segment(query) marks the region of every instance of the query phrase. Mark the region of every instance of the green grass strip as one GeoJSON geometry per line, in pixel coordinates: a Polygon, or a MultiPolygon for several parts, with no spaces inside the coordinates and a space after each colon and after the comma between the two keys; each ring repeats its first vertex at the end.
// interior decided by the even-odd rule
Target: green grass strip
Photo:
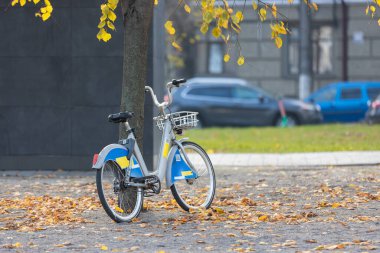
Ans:
{"type": "Polygon", "coordinates": [[[208,152],[223,153],[280,153],[303,152],[353,151],[380,150],[380,125],[376,125],[370,126],[362,124],[328,124],[324,125],[301,126],[292,128],[281,128],[267,127],[259,128],[255,127],[239,128],[216,128],[194,129],[185,132],[185,136],[204,147],[208,152]]]}

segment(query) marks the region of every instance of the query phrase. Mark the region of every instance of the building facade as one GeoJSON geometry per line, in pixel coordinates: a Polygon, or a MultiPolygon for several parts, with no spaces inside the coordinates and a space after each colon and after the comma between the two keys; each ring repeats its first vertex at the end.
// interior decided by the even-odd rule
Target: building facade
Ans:
{"type": "MultiPolygon", "coordinates": [[[[202,76],[213,75],[235,76],[243,78],[279,96],[298,97],[299,51],[299,15],[298,4],[288,5],[281,5],[281,1],[276,1],[279,11],[287,17],[289,22],[290,34],[283,39],[284,43],[282,49],[277,49],[270,37],[271,33],[269,25],[270,18],[262,24],[258,19],[258,15],[251,11],[251,6],[247,4],[239,38],[241,53],[245,58],[244,66],[237,66],[236,61],[239,52],[233,44],[231,47],[231,60],[228,64],[223,61],[223,56],[228,47],[221,41],[215,39],[209,34],[196,43],[195,76],[202,76]]],[[[366,80],[380,80],[380,72],[376,70],[380,60],[380,28],[375,19],[371,20],[369,16],[365,16],[366,1],[345,0],[347,8],[343,8],[341,1],[327,0],[319,0],[319,12],[310,12],[312,31],[312,51],[313,78],[312,91],[330,83],[345,80],[351,81],[366,80]]]]}

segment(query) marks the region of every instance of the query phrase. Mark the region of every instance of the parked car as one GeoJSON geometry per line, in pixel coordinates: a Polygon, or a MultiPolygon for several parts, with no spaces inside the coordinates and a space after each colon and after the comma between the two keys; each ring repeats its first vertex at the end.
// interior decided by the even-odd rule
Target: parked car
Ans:
{"type": "Polygon", "coordinates": [[[366,114],[366,122],[368,122],[370,124],[380,123],[380,92],[379,95],[374,101],[373,100],[366,114]]]}
{"type": "Polygon", "coordinates": [[[340,82],[342,83],[337,83],[326,86],[313,93],[310,97],[305,100],[307,102],[313,102],[317,104],[321,107],[321,111],[323,115],[324,122],[354,122],[363,120],[368,107],[369,102],[375,99],[380,92],[380,83],[372,82],[340,82]]]}
{"type": "MultiPolygon", "coordinates": [[[[243,79],[231,78],[195,78],[191,79],[174,93],[174,100],[171,111],[199,111],[199,123],[203,126],[269,126],[281,124],[281,117],[277,99],[268,93],[258,87],[252,85],[243,79]]],[[[283,103],[288,117],[288,125],[293,125],[317,123],[321,122],[322,118],[318,106],[298,100],[292,99],[283,99],[283,103]]]]}

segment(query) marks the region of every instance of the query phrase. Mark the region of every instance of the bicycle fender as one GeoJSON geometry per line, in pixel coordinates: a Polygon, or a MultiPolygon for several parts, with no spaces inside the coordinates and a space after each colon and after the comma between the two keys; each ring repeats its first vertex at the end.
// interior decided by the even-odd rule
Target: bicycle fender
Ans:
{"type": "Polygon", "coordinates": [[[104,164],[109,161],[113,161],[117,163],[120,167],[121,169],[125,169],[129,167],[131,168],[131,177],[142,177],[143,175],[142,171],[136,158],[132,155],[131,159],[129,161],[128,158],[129,151],[125,146],[118,144],[110,144],[102,149],[98,156],[98,157],[95,163],[92,168],[95,169],[101,169],[104,164]]]}
{"type": "Polygon", "coordinates": [[[182,156],[179,151],[178,146],[173,146],[168,157],[168,165],[166,175],[166,185],[169,189],[176,181],[181,180],[190,179],[194,179],[198,177],[197,173],[190,168],[187,164],[182,156]]]}

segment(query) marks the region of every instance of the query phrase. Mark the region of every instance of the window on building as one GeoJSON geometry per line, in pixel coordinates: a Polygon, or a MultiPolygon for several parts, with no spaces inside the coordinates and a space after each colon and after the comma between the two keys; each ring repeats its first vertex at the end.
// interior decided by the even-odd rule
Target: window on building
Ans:
{"type": "Polygon", "coordinates": [[[346,100],[356,99],[360,99],[361,97],[361,89],[359,88],[343,88],[341,91],[341,99],[346,100]]]}
{"type": "MultiPolygon", "coordinates": [[[[312,63],[313,67],[313,71],[315,75],[329,75],[333,74],[333,27],[329,25],[322,25],[320,26],[316,26],[312,28],[312,45],[313,55],[312,53],[313,61],[312,63]]],[[[286,51],[286,75],[295,76],[299,74],[299,27],[293,27],[291,32],[287,38],[287,47],[284,47],[286,51]]]]}
{"type": "Polygon", "coordinates": [[[220,43],[211,43],[209,46],[208,65],[208,72],[212,74],[221,74],[223,71],[223,45],[220,43]]]}
{"type": "Polygon", "coordinates": [[[215,87],[199,87],[191,89],[187,94],[189,95],[200,96],[216,97],[223,98],[231,98],[232,96],[231,88],[227,87],[223,87],[217,86],[215,87]]]}

